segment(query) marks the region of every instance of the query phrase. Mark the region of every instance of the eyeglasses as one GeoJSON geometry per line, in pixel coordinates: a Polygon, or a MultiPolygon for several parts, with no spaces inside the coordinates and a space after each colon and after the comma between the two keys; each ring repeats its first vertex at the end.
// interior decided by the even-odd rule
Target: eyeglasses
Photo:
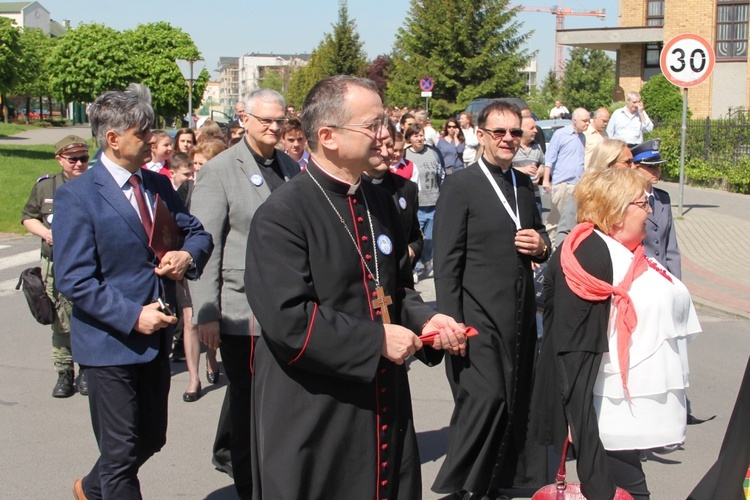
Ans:
{"type": "Polygon", "coordinates": [[[648,199],[644,199],[644,200],[637,201],[633,201],[628,204],[632,205],[636,205],[648,213],[649,213],[650,209],[650,205],[648,199]]]}
{"type": "Polygon", "coordinates": [[[82,163],[86,163],[90,160],[88,155],[84,155],[77,157],[70,157],[62,156],[61,154],[61,158],[63,158],[70,163],[74,165],[78,163],[79,161],[82,163]]]}
{"type": "Polygon", "coordinates": [[[457,129],[458,127],[458,126],[454,124],[451,124],[447,125],[447,128],[453,128],[457,129]]]}
{"type": "Polygon", "coordinates": [[[282,127],[288,123],[289,119],[285,117],[276,119],[263,117],[258,116],[251,113],[244,113],[253,117],[258,120],[261,125],[266,128],[270,127],[275,122],[277,126],[282,127]]]}
{"type": "Polygon", "coordinates": [[[628,166],[632,166],[634,162],[634,160],[632,157],[624,160],[617,160],[621,163],[623,163],[627,165],[628,166]]]}
{"type": "Polygon", "coordinates": [[[523,130],[520,128],[514,128],[510,129],[500,128],[489,130],[491,129],[482,128],[483,131],[491,135],[493,139],[498,140],[503,139],[508,132],[515,139],[521,138],[523,135],[523,130]]]}
{"type": "Polygon", "coordinates": [[[380,118],[373,121],[374,122],[355,124],[356,123],[342,124],[331,124],[326,126],[332,128],[338,128],[355,127],[368,129],[371,133],[378,133],[386,120],[385,116],[380,118]]]}

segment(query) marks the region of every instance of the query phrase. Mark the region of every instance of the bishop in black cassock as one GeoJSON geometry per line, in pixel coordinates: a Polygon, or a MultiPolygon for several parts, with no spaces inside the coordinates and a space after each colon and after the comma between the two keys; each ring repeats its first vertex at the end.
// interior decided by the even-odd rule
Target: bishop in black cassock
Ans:
{"type": "Polygon", "coordinates": [[[303,127],[309,133],[311,124],[321,124],[308,139],[313,154],[305,172],[274,192],[254,215],[249,237],[245,279],[248,300],[263,329],[255,351],[252,431],[254,499],[417,499],[421,497],[420,465],[404,359],[415,353],[428,364],[442,354],[422,345],[415,332],[443,331],[434,349],[445,347],[457,354],[465,349],[464,328],[427,307],[412,288],[411,268],[396,206],[385,191],[361,180],[360,174],[380,162],[377,152],[381,139],[382,105],[372,82],[351,77],[333,77],[318,83],[307,97],[302,117],[303,127]],[[346,106],[348,121],[335,125],[337,118],[318,115],[335,105],[346,106]],[[386,315],[393,324],[384,324],[386,315]]]}
{"type": "Polygon", "coordinates": [[[446,370],[456,405],[451,420],[446,457],[432,489],[439,493],[471,492],[482,495],[515,486],[544,485],[543,453],[538,474],[519,463],[519,456],[524,449],[537,338],[535,317],[536,305],[531,263],[547,260],[550,242],[536,206],[530,177],[509,168],[520,141],[520,111],[514,106],[498,102],[490,105],[480,113],[478,135],[485,151],[481,161],[446,178],[437,204],[434,233],[435,252],[434,267],[438,310],[478,330],[479,335],[470,342],[466,357],[447,356],[446,370]]]}

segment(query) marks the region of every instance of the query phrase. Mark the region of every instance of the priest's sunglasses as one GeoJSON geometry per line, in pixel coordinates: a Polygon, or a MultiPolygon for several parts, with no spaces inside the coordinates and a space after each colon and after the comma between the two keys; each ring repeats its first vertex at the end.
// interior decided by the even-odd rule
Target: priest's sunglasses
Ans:
{"type": "Polygon", "coordinates": [[[368,123],[359,123],[337,124],[326,125],[331,128],[345,128],[349,127],[364,128],[375,134],[379,132],[385,121],[387,117],[382,117],[380,118],[368,123]]]}
{"type": "Polygon", "coordinates": [[[244,112],[249,115],[255,118],[262,126],[266,128],[270,127],[275,122],[280,128],[283,127],[288,123],[289,119],[285,117],[276,119],[258,116],[251,113],[244,112]]]}
{"type": "Polygon", "coordinates": [[[520,128],[513,128],[509,129],[503,128],[490,129],[482,128],[483,131],[491,135],[493,139],[498,140],[504,139],[508,133],[515,139],[520,139],[523,135],[523,130],[520,128]]]}

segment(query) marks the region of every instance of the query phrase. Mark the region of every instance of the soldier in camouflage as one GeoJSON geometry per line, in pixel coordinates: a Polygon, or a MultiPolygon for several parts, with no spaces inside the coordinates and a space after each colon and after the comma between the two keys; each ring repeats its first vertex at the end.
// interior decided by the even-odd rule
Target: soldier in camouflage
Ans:
{"type": "MultiPolygon", "coordinates": [[[[70,134],[55,145],[55,157],[62,167],[62,171],[54,175],[45,175],[38,179],[23,210],[21,222],[30,233],[41,238],[41,268],[48,295],[55,305],[56,311],[56,318],[52,325],[52,359],[58,374],[58,379],[53,389],[52,396],[59,398],[71,397],[75,392],[75,375],[70,342],[70,318],[72,305],[55,287],[53,271],[53,244],[51,227],[54,216],[54,193],[58,187],[88,170],[89,153],[86,139],[70,134]]],[[[78,381],[78,390],[83,395],[87,394],[87,385],[82,371],[78,381]]]]}

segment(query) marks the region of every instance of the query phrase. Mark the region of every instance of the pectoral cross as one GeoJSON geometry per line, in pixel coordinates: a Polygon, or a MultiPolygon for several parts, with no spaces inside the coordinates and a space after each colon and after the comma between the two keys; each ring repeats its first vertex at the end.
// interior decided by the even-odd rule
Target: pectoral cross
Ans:
{"type": "Polygon", "coordinates": [[[388,310],[388,305],[391,305],[393,303],[391,297],[386,295],[382,286],[378,286],[375,291],[377,296],[372,302],[373,308],[381,310],[382,314],[382,320],[384,324],[389,324],[391,323],[388,310]]]}

